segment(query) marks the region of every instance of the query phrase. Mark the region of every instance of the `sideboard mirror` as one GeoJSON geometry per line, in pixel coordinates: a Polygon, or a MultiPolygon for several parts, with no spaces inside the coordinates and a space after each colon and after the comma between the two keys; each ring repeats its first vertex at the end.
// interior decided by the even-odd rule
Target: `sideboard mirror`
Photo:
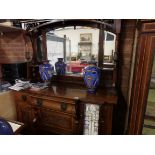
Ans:
{"type": "Polygon", "coordinates": [[[72,26],[70,27],[66,27],[53,30],[46,33],[47,58],[53,66],[54,66],[58,58],[64,58],[64,60],[67,65],[67,70],[66,74],[68,75],[77,76],[82,76],[82,71],[84,67],[88,65],[88,61],[95,60],[97,63],[99,60],[99,52],[103,52],[103,68],[104,66],[108,67],[112,65],[114,65],[115,55],[115,49],[116,35],[113,33],[107,31],[103,31],[104,35],[104,39],[102,43],[103,49],[103,51],[99,51],[99,43],[100,45],[99,37],[100,29],[96,28],[89,27],[83,26],[72,26]]]}

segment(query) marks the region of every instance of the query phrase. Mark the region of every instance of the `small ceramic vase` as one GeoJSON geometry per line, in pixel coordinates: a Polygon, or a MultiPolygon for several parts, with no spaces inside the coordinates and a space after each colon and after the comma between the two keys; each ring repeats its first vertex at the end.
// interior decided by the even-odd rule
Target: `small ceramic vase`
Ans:
{"type": "Polygon", "coordinates": [[[66,65],[63,60],[63,58],[58,58],[58,61],[55,63],[55,67],[57,75],[65,75],[66,71],[66,65]]]}
{"type": "Polygon", "coordinates": [[[99,86],[100,76],[100,69],[95,65],[98,64],[94,61],[90,61],[88,66],[85,67],[83,71],[83,73],[84,81],[88,89],[88,92],[91,93],[95,93],[98,86],[99,86]]]}
{"type": "Polygon", "coordinates": [[[50,81],[54,73],[54,67],[50,64],[48,60],[47,61],[43,61],[43,64],[39,65],[39,71],[41,78],[44,82],[46,82],[50,81]]]}

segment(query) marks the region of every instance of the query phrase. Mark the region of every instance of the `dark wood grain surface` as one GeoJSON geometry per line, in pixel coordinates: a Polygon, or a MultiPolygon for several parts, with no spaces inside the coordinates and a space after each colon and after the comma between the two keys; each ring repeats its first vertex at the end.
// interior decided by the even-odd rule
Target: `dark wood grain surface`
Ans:
{"type": "Polygon", "coordinates": [[[111,104],[116,104],[117,102],[117,94],[115,88],[110,88],[98,89],[96,93],[94,94],[90,94],[87,92],[87,88],[82,86],[69,84],[66,85],[61,83],[57,84],[58,83],[53,83],[50,87],[40,91],[38,91],[24,90],[24,92],[30,93],[34,95],[36,94],[36,95],[40,94],[40,96],[47,96],[52,97],[52,96],[69,99],[76,99],[74,98],[78,97],[80,101],[88,103],[90,102],[94,104],[102,104],[106,103],[111,104]]]}
{"type": "Polygon", "coordinates": [[[143,28],[141,30],[140,28],[140,33],[138,45],[137,54],[135,62],[135,67],[132,86],[131,100],[130,105],[129,123],[128,130],[128,134],[142,134],[143,123],[144,121],[146,108],[148,93],[150,84],[151,74],[152,69],[153,61],[155,50],[155,34],[153,28],[151,31],[151,27],[155,27],[155,22],[151,23],[142,23],[141,27],[143,28]],[[148,24],[151,26],[150,29],[146,29],[148,24]]]}

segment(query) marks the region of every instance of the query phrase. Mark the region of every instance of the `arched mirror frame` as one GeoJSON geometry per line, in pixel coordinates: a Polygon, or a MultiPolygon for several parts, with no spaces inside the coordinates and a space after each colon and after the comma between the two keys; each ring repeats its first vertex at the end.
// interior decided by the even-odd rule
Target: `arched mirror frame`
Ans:
{"type": "MultiPolygon", "coordinates": [[[[42,44],[44,55],[43,59],[46,60],[47,60],[47,52],[46,37],[46,33],[52,30],[59,28],[67,27],[72,26],[76,27],[77,26],[84,26],[92,28],[97,28],[100,30],[99,33],[99,42],[98,59],[98,66],[102,68],[103,66],[104,48],[103,49],[104,39],[104,31],[108,31],[112,33],[116,34],[116,41],[115,45],[116,53],[117,53],[118,44],[119,36],[121,25],[121,20],[114,20],[114,24],[110,24],[95,20],[77,19],[75,20],[54,20],[50,22],[45,23],[35,27],[30,30],[32,37],[34,49],[34,60],[37,64],[38,61],[37,60],[36,54],[37,56],[37,48],[36,41],[38,36],[41,35],[42,35],[42,44]]],[[[116,75],[113,76],[116,78],[116,75]]],[[[117,72],[115,71],[114,71],[115,73],[117,72]]]]}

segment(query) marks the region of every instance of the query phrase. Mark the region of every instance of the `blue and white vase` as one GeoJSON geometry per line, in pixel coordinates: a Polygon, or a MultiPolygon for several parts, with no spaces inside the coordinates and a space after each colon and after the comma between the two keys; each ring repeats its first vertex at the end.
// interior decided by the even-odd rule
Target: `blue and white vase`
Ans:
{"type": "Polygon", "coordinates": [[[100,78],[101,71],[100,70],[96,65],[96,62],[94,61],[90,61],[88,66],[86,66],[83,70],[84,81],[88,89],[88,92],[91,93],[95,93],[98,86],[99,86],[100,78]]]}
{"type": "Polygon", "coordinates": [[[41,78],[44,82],[50,81],[54,73],[54,67],[50,64],[48,60],[47,61],[43,61],[43,64],[39,65],[39,71],[41,78]]]}
{"type": "Polygon", "coordinates": [[[66,65],[63,60],[63,58],[58,58],[58,61],[55,63],[55,67],[57,75],[65,75],[66,71],[66,65]]]}

